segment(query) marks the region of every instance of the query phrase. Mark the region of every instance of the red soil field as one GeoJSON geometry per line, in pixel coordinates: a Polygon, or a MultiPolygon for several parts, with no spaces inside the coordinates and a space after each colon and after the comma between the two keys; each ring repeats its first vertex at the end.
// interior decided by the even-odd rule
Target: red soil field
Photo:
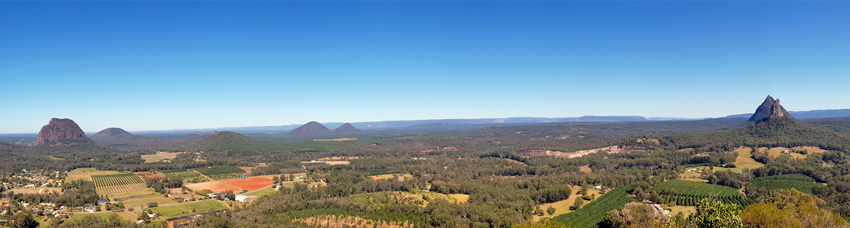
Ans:
{"type": "Polygon", "coordinates": [[[251,191],[263,188],[264,187],[272,185],[274,181],[270,179],[261,177],[252,177],[248,179],[238,179],[224,180],[221,182],[251,191]]]}
{"type": "Polygon", "coordinates": [[[193,191],[197,191],[205,189],[208,189],[214,192],[224,192],[228,190],[230,190],[236,192],[240,192],[242,189],[226,184],[222,183],[218,181],[210,181],[212,182],[207,182],[191,184],[186,185],[186,187],[192,189],[193,191]]]}

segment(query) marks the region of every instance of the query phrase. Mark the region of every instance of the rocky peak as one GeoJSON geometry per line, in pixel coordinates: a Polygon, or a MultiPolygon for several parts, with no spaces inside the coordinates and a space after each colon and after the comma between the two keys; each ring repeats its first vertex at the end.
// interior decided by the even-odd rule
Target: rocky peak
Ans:
{"type": "Polygon", "coordinates": [[[758,122],[770,119],[784,117],[791,117],[789,113],[780,105],[780,101],[778,99],[774,100],[775,99],[768,95],[764,102],[759,106],[754,114],[750,117],[749,121],[758,122]]]}
{"type": "Polygon", "coordinates": [[[360,132],[362,131],[358,129],[349,123],[346,123],[342,125],[334,130],[332,131],[335,133],[351,133],[360,132]]]}
{"type": "Polygon", "coordinates": [[[59,142],[66,139],[79,139],[83,138],[88,139],[86,135],[81,129],[74,121],[70,119],[66,119],[52,118],[47,125],[43,126],[39,133],[36,141],[36,145],[39,145],[52,143],[59,142]]]}

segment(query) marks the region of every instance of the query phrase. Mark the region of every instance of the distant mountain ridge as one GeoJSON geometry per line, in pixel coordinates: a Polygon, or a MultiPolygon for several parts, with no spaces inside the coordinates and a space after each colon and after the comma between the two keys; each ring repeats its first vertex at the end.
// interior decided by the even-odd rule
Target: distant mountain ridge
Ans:
{"type": "Polygon", "coordinates": [[[176,139],[172,140],[142,135],[134,135],[120,128],[107,128],[91,136],[93,137],[90,138],[99,144],[119,148],[159,148],[157,149],[173,148],[191,145],[200,141],[209,136],[210,135],[205,135],[201,136],[197,135],[189,135],[176,139]]]}

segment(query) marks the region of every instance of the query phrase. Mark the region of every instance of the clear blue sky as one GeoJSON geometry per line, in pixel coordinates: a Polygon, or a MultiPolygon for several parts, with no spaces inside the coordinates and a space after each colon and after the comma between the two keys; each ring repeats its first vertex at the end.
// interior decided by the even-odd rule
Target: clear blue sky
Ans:
{"type": "Polygon", "coordinates": [[[337,122],[451,118],[532,117],[568,117],[588,115],[641,115],[651,117],[713,117],[752,112],[768,94],[781,99],[788,110],[837,109],[850,107],[850,2],[670,2],[666,1],[630,2],[444,2],[303,2],[299,1],[223,2],[12,2],[2,1],[0,11],[0,133],[36,132],[53,117],[72,118],[87,132],[118,126],[130,131],[250,126],[283,125],[310,121],[337,122]]]}

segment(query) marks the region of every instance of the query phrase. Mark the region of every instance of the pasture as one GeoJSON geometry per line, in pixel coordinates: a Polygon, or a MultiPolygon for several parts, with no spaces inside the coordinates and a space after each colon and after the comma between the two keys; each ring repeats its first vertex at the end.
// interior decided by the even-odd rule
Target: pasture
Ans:
{"type": "Polygon", "coordinates": [[[750,169],[750,170],[762,167],[765,164],[755,161],[752,157],[752,153],[753,149],[749,147],[742,147],[734,151],[739,153],[734,163],[736,168],[745,169],[750,169]]]}
{"type": "Polygon", "coordinates": [[[147,163],[152,162],[157,162],[165,160],[171,160],[176,158],[178,154],[184,153],[186,152],[156,152],[156,154],[151,154],[143,155],[139,156],[147,163]]]}
{"type": "Polygon", "coordinates": [[[153,210],[167,218],[176,217],[201,213],[218,210],[226,209],[227,207],[219,201],[213,200],[206,200],[202,201],[198,201],[186,203],[175,204],[167,206],[151,208],[153,210]]]}
{"type": "Polygon", "coordinates": [[[178,203],[164,196],[156,195],[144,195],[142,196],[135,196],[134,198],[130,198],[122,201],[124,205],[128,208],[132,207],[133,208],[137,208],[148,207],[148,203],[154,202],[160,205],[164,205],[178,203]]]}
{"type": "Polygon", "coordinates": [[[270,195],[278,193],[278,190],[276,190],[272,188],[265,188],[267,189],[263,189],[245,194],[245,195],[254,196],[261,196],[270,195]]]}
{"type": "MultiPolygon", "coordinates": [[[[582,188],[579,186],[571,186],[571,196],[567,199],[551,203],[541,204],[540,208],[544,210],[551,206],[555,209],[555,213],[551,216],[557,216],[568,213],[573,212],[568,208],[574,205],[576,199],[582,196],[575,194],[582,188]]],[[[598,190],[592,188],[587,191],[587,195],[594,195],[597,197],[593,200],[599,199],[602,196],[598,190]]],[[[546,216],[541,216],[533,215],[533,220],[538,220],[545,217],[551,217],[547,214],[546,216]]],[[[589,201],[585,201],[586,205],[589,201]]]]}

